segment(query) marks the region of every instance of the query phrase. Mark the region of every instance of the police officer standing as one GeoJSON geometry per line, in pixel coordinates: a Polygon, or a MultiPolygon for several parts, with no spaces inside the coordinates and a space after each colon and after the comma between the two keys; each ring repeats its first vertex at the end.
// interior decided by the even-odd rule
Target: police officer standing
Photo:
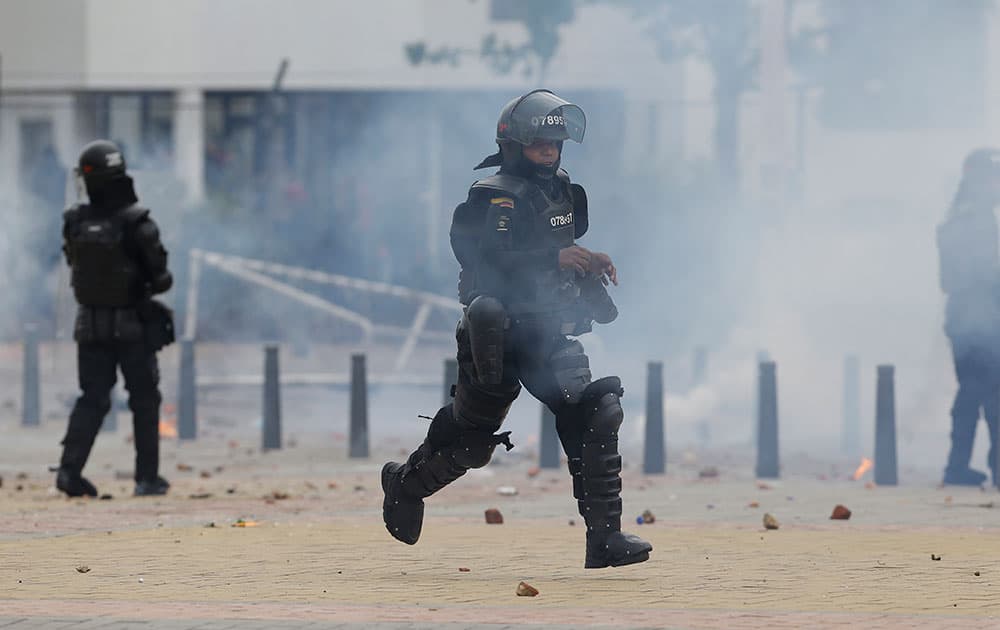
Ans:
{"type": "Polygon", "coordinates": [[[475,168],[499,167],[499,173],[474,183],[465,202],[455,208],[450,241],[462,269],[459,285],[460,300],[467,307],[457,329],[459,376],[452,403],[441,408],[432,420],[425,440],[404,463],[388,462],[382,470],[383,518],[390,534],[404,543],[415,544],[420,536],[425,499],[473,468],[485,467],[498,443],[510,449],[509,432],[497,433],[522,385],[556,414],[558,434],[566,454],[579,510],[587,525],[585,568],[626,565],[647,560],[652,546],[636,536],[621,532],[621,458],[618,451],[618,431],[624,415],[619,400],[624,393],[618,376],[592,380],[588,357],[576,336],[589,331],[593,322],[609,323],[618,313],[603,287],[609,282],[617,284],[617,272],[609,256],[574,244],[589,226],[586,193],[559,168],[564,139],[582,142],[586,120],[581,109],[546,90],[535,90],[506,104],[500,115],[496,137],[500,150],[475,168]]]}
{"type": "Polygon", "coordinates": [[[1000,416],[1000,280],[1000,256],[998,252],[998,226],[994,211],[1000,200],[1000,151],[989,147],[971,152],[964,161],[962,179],[945,221],[937,230],[941,287],[947,297],[945,323],[945,331],[952,345],[958,389],[951,412],[952,420],[951,447],[943,479],[945,484],[978,486],[986,480],[986,474],[969,467],[977,425],[982,409],[990,434],[991,445],[988,466],[992,472],[994,484],[998,479],[996,454],[1000,416]]]}
{"type": "Polygon", "coordinates": [[[79,156],[78,173],[86,187],[90,203],[74,205],[64,213],[63,250],[71,270],[71,283],[79,306],[73,336],[78,345],[78,368],[81,393],[71,413],[56,483],[58,489],[70,496],[97,496],[97,489],[81,474],[100,427],[111,406],[110,396],[119,366],[124,377],[134,424],[136,495],[163,495],[170,486],[158,473],[159,445],[159,375],[156,351],[173,341],[172,312],[150,297],[169,290],[173,279],[167,267],[167,253],[161,242],[157,226],[139,203],[120,148],[111,142],[100,140],[88,144],[79,156]]]}

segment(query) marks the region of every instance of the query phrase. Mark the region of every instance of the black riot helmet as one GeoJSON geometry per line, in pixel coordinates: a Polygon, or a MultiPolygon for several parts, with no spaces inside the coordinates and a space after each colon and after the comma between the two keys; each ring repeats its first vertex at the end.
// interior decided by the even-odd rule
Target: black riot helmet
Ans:
{"type": "Polygon", "coordinates": [[[523,175],[533,175],[550,178],[558,168],[558,161],[552,168],[528,163],[523,157],[522,148],[538,140],[548,140],[556,142],[561,152],[563,141],[568,139],[579,143],[583,141],[586,125],[586,118],[581,108],[559,97],[549,90],[537,89],[507,103],[501,111],[496,130],[496,140],[501,149],[499,153],[487,157],[476,169],[494,166],[523,175]]]}
{"type": "Polygon", "coordinates": [[[81,152],[76,170],[78,178],[83,180],[91,205],[111,210],[131,205],[137,201],[132,180],[126,173],[126,163],[121,149],[113,142],[106,140],[97,140],[86,145],[81,152]]]}
{"type": "Polygon", "coordinates": [[[586,124],[585,116],[581,108],[562,99],[547,89],[538,89],[511,101],[503,108],[497,123],[497,142],[512,141],[526,146],[539,139],[558,141],[569,139],[579,143],[583,141],[586,124]]]}
{"type": "Polygon", "coordinates": [[[83,179],[88,189],[101,188],[109,182],[124,177],[126,173],[126,164],[121,149],[113,142],[106,140],[96,140],[86,145],[81,152],[78,162],[78,173],[83,179]]]}

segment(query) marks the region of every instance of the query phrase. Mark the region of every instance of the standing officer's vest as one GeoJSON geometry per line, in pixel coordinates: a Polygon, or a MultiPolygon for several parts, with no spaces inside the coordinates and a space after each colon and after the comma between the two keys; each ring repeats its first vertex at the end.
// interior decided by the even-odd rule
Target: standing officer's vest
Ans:
{"type": "Polygon", "coordinates": [[[66,243],[72,262],[72,285],[77,302],[82,306],[123,308],[135,306],[145,295],[145,280],[135,253],[130,251],[129,240],[136,225],[150,213],[147,209],[132,205],[114,214],[96,215],[89,206],[83,205],[71,208],[64,214],[66,243]]]}

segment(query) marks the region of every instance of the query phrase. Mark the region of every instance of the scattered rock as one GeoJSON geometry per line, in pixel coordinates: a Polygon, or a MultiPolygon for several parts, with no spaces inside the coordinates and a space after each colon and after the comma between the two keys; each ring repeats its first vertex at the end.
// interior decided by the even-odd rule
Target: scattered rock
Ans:
{"type": "Polygon", "coordinates": [[[776,530],[779,528],[779,524],[777,520],[772,514],[766,513],[763,517],[763,524],[765,529],[772,530],[776,530]]]}
{"type": "Polygon", "coordinates": [[[238,519],[234,524],[233,522],[232,527],[245,528],[253,527],[257,527],[257,522],[243,519],[238,519]]]}
{"type": "Polygon", "coordinates": [[[459,572],[468,572],[472,571],[468,568],[466,567],[459,567],[459,572]]]}
{"type": "Polygon", "coordinates": [[[338,483],[334,481],[332,481],[327,484],[328,489],[337,489],[338,487],[338,483]]]}
{"type": "Polygon", "coordinates": [[[772,488],[769,484],[762,482],[757,482],[757,488],[760,490],[771,490],[772,488]]]}
{"type": "Polygon", "coordinates": [[[842,505],[839,504],[835,506],[829,519],[836,520],[846,520],[850,519],[852,513],[851,510],[842,505]]]}
{"type": "Polygon", "coordinates": [[[76,571],[83,574],[90,572],[90,570],[89,566],[83,565],[76,567],[76,571]]]}
{"type": "Polygon", "coordinates": [[[224,471],[224,467],[220,465],[221,466],[217,466],[213,469],[216,474],[220,474],[224,471]]]}
{"type": "Polygon", "coordinates": [[[515,593],[519,596],[533,597],[538,595],[539,591],[535,588],[525,582],[521,581],[518,585],[515,593]]]}
{"type": "Polygon", "coordinates": [[[18,472],[15,478],[22,481],[28,479],[28,474],[24,472],[18,472]]]}
{"type": "Polygon", "coordinates": [[[570,526],[575,526],[575,520],[573,519],[569,519],[568,524],[570,526]]]}
{"type": "Polygon", "coordinates": [[[936,555],[932,553],[931,555],[931,559],[934,561],[940,561],[942,558],[942,556],[938,555],[936,555]]]}
{"type": "Polygon", "coordinates": [[[0,488],[2,488],[3,484],[3,478],[4,477],[0,476],[0,488]]]}
{"type": "Polygon", "coordinates": [[[287,492],[274,491],[267,497],[276,501],[279,500],[287,500],[290,496],[287,492]]]}
{"type": "Polygon", "coordinates": [[[230,487],[232,488],[227,488],[226,491],[227,494],[233,494],[236,492],[236,488],[234,487],[230,487]]]}
{"type": "Polygon", "coordinates": [[[212,493],[196,493],[194,494],[190,494],[189,497],[191,499],[207,499],[212,497],[212,493]]]}
{"type": "Polygon", "coordinates": [[[980,571],[975,571],[974,574],[974,576],[979,577],[980,575],[980,571]]]}
{"type": "Polygon", "coordinates": [[[867,489],[873,489],[877,486],[876,485],[873,481],[870,481],[866,482],[864,487],[867,489]]]}
{"type": "Polygon", "coordinates": [[[190,465],[182,463],[178,463],[176,466],[177,470],[181,472],[189,472],[193,470],[193,467],[190,465]]]}
{"type": "Polygon", "coordinates": [[[518,494],[517,488],[512,486],[502,486],[497,488],[497,494],[504,496],[514,496],[518,494]]]}
{"type": "Polygon", "coordinates": [[[755,501],[751,501],[747,506],[749,508],[759,508],[760,506],[759,502],[755,501]]]}
{"type": "Polygon", "coordinates": [[[717,468],[713,466],[702,469],[699,473],[699,478],[704,479],[715,478],[719,477],[719,472],[717,468]]]}
{"type": "Polygon", "coordinates": [[[953,501],[953,497],[951,496],[946,496],[944,499],[945,504],[951,505],[953,501]]]}
{"type": "Polygon", "coordinates": [[[309,481],[305,481],[304,484],[308,489],[313,490],[318,490],[318,487],[313,483],[309,481]]]}
{"type": "Polygon", "coordinates": [[[503,517],[500,511],[496,508],[492,508],[485,511],[485,517],[486,523],[491,524],[503,524],[503,517]]]}
{"type": "Polygon", "coordinates": [[[714,510],[715,509],[715,505],[713,504],[707,504],[706,507],[706,509],[710,510],[714,510]]]}
{"type": "Polygon", "coordinates": [[[648,524],[655,522],[655,516],[650,510],[646,510],[642,513],[641,518],[643,523],[648,524]]]}
{"type": "Polygon", "coordinates": [[[141,578],[141,576],[138,580],[139,583],[144,583],[144,578],[141,578]]]}
{"type": "Polygon", "coordinates": [[[200,477],[204,479],[208,479],[212,477],[212,473],[210,471],[204,470],[200,472],[200,477]]]}
{"type": "Polygon", "coordinates": [[[24,486],[22,484],[18,484],[15,488],[15,491],[20,492],[24,490],[24,486]]]}
{"type": "Polygon", "coordinates": [[[205,528],[215,528],[217,527],[215,523],[216,522],[209,522],[204,525],[205,528]]]}
{"type": "Polygon", "coordinates": [[[532,466],[527,472],[529,478],[533,478],[537,476],[540,472],[541,470],[539,466],[532,466]]]}
{"type": "Polygon", "coordinates": [[[134,476],[132,472],[128,471],[118,470],[114,472],[114,479],[121,481],[127,481],[132,480],[134,476]]]}
{"type": "Polygon", "coordinates": [[[113,500],[113,495],[109,494],[104,494],[100,495],[99,500],[107,501],[109,500],[113,500]]]}

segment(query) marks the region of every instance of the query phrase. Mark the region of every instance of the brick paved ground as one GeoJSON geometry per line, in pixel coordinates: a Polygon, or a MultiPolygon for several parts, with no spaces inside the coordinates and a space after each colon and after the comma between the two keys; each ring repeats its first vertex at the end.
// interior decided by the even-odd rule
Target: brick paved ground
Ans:
{"type": "Polygon", "coordinates": [[[472,473],[429,501],[424,537],[413,548],[393,541],[380,525],[377,473],[380,463],[408,444],[383,440],[371,461],[347,461],[343,441],[313,443],[306,434],[281,453],[257,454],[253,432],[211,432],[195,445],[163,442],[164,471],[175,485],[168,498],[132,499],[127,478],[131,456],[126,430],[102,435],[89,473],[112,501],[67,500],[53,493],[46,465],[53,459],[61,425],[52,422],[35,432],[4,425],[0,497],[0,628],[149,628],[154,630],[292,628],[633,628],[1000,627],[1000,494],[972,489],[942,489],[920,478],[898,488],[871,488],[847,481],[827,464],[800,465],[788,479],[759,488],[743,459],[719,457],[719,478],[699,479],[696,459],[674,458],[667,477],[647,478],[626,470],[625,512],[631,519],[648,507],[658,516],[654,524],[630,527],[654,542],[652,561],[618,570],[582,570],[583,530],[570,495],[569,476],[558,470],[529,477],[525,446],[498,456],[496,465],[472,473]],[[542,591],[537,598],[516,598],[514,588],[523,579],[542,591]],[[829,521],[828,515],[838,502],[855,511],[851,521],[829,521]],[[506,517],[503,525],[485,525],[482,510],[497,506],[506,517]],[[772,512],[782,523],[779,531],[763,531],[762,513],[772,512]],[[517,485],[517,497],[498,496],[500,485],[517,485]],[[254,520],[256,528],[230,527],[239,518],[254,520]]]}

